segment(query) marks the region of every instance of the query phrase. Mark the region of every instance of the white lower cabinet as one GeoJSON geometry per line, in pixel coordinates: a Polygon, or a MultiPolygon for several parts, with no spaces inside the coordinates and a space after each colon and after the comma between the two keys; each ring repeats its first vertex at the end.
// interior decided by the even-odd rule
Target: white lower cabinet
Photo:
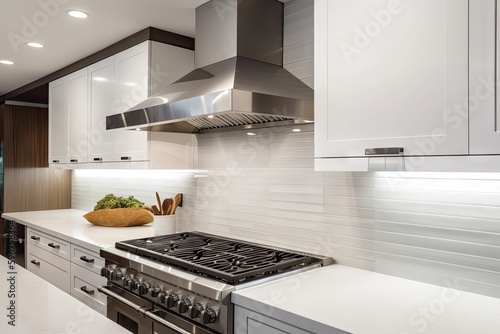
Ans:
{"type": "Polygon", "coordinates": [[[27,247],[27,269],[41,277],[64,291],[69,293],[70,289],[70,263],[69,261],[58,256],[50,253],[28,242],[27,247]]]}
{"type": "Polygon", "coordinates": [[[98,287],[107,283],[106,278],[100,276],[100,270],[104,265],[104,259],[100,257],[98,253],[80,246],[68,242],[44,232],[39,231],[31,228],[27,228],[27,269],[63,290],[91,307],[102,314],[106,314],[106,296],[97,291],[98,287]]]}
{"type": "MultiPolygon", "coordinates": [[[[263,314],[252,311],[240,306],[235,305],[235,309],[234,334],[311,334],[313,333],[275,319],[263,314]]],[[[266,314],[272,314],[272,312],[266,312],[266,314]]],[[[331,333],[335,334],[335,332],[331,333]]]]}
{"type": "Polygon", "coordinates": [[[104,315],[106,312],[106,302],[107,298],[105,294],[100,293],[97,289],[99,286],[106,285],[107,282],[105,278],[79,266],[74,263],[71,263],[71,290],[70,294],[104,315]]]}
{"type": "Polygon", "coordinates": [[[106,295],[105,295],[96,290],[99,286],[106,285],[107,281],[106,278],[100,276],[100,268],[104,267],[104,259],[99,256],[99,254],[85,248],[72,244],[71,247],[71,294],[78,299],[90,306],[94,309],[104,314],[106,313],[106,295]]]}

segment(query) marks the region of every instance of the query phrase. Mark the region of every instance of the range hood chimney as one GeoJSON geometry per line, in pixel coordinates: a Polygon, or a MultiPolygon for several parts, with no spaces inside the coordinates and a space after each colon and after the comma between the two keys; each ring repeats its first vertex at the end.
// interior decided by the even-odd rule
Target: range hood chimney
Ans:
{"type": "Polygon", "coordinates": [[[212,0],[196,9],[195,69],[162,91],[123,113],[107,117],[107,130],[120,128],[170,132],[199,133],[210,131],[232,130],[306,123],[312,122],[314,113],[313,98],[313,90],[282,67],[283,63],[283,3],[273,0],[212,0]]]}

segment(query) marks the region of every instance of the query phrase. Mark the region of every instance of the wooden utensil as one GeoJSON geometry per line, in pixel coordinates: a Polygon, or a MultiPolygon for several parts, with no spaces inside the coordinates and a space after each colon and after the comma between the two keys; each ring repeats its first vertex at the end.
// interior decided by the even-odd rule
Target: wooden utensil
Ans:
{"type": "Polygon", "coordinates": [[[165,198],[162,204],[162,215],[168,215],[168,213],[170,209],[171,203],[167,197],[166,200],[165,198]]]}
{"type": "Polygon", "coordinates": [[[181,205],[183,197],[182,194],[178,194],[174,197],[173,201],[174,201],[172,212],[171,215],[175,214],[175,212],[178,206],[181,205]]]}
{"type": "Polygon", "coordinates": [[[151,207],[153,211],[153,214],[156,215],[161,215],[161,212],[156,205],[152,205],[151,207]]]}
{"type": "Polygon", "coordinates": [[[167,213],[163,213],[161,199],[160,201],[160,197],[158,193],[159,192],[156,192],[156,196],[158,207],[156,208],[158,208],[160,213],[158,214],[163,215],[167,213]]]}

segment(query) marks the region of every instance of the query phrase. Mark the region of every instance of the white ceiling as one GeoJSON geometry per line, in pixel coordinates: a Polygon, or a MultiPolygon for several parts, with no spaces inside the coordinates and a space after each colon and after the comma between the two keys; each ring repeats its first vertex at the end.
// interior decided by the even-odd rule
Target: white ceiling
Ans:
{"type": "Polygon", "coordinates": [[[0,96],[34,81],[102,49],[132,34],[150,26],[188,36],[194,37],[194,9],[209,0],[36,0],[0,0],[0,58],[14,61],[15,65],[0,65],[0,96]],[[90,14],[89,18],[82,20],[75,19],[65,13],[70,9],[78,9],[90,14]],[[34,41],[44,44],[46,48],[38,49],[28,47],[24,43],[30,41],[34,41]]]}

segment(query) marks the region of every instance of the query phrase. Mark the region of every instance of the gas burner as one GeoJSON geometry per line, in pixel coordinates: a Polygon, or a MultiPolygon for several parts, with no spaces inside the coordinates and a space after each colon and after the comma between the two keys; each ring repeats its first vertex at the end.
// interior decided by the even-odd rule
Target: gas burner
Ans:
{"type": "Polygon", "coordinates": [[[182,233],[139,239],[129,240],[115,243],[117,248],[167,264],[175,266],[206,277],[210,277],[226,283],[235,284],[264,276],[287,271],[306,265],[319,262],[321,260],[308,254],[296,253],[292,251],[280,250],[252,243],[194,232],[182,233]]]}

